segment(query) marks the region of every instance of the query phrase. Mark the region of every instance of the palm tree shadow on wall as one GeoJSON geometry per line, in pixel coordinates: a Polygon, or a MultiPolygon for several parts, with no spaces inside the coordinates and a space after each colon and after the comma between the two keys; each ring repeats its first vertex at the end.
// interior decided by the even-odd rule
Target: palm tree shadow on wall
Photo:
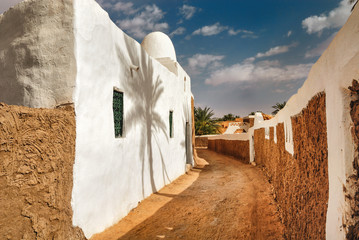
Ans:
{"type": "MultiPolygon", "coordinates": [[[[154,79],[152,61],[148,61],[147,57],[141,57],[142,64],[137,64],[140,66],[146,66],[148,67],[136,71],[132,70],[131,77],[123,80],[124,95],[130,99],[133,104],[130,111],[128,111],[125,117],[126,124],[125,126],[126,133],[130,133],[132,129],[139,126],[141,130],[139,142],[140,145],[139,158],[142,167],[141,171],[142,197],[145,198],[145,182],[149,180],[151,185],[152,192],[156,192],[157,188],[154,179],[154,169],[153,144],[152,140],[154,138],[159,150],[162,166],[162,172],[164,182],[166,176],[169,180],[165,166],[163,155],[158,139],[158,135],[164,134],[168,143],[167,129],[163,118],[155,110],[157,104],[164,91],[164,88],[160,76],[157,76],[155,81],[151,80],[154,79]],[[149,179],[145,179],[145,161],[148,161],[149,171],[149,179]]],[[[117,55],[119,59],[123,59],[119,46],[116,46],[117,55]]],[[[132,63],[136,64],[137,59],[131,59],[132,63]]],[[[128,49],[131,49],[130,44],[126,42],[128,49]]],[[[144,50],[142,50],[142,55],[144,55],[144,50]]]]}

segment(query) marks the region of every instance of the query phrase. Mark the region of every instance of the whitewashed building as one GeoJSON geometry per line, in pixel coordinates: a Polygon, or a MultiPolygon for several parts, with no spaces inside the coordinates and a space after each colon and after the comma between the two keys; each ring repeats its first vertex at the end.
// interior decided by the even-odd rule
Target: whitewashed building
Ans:
{"type": "Polygon", "coordinates": [[[76,152],[74,168],[72,200],[73,216],[73,225],[80,227],[88,238],[112,225],[121,219],[143,199],[185,173],[186,164],[193,164],[191,98],[191,79],[177,61],[175,50],[169,37],[159,32],[150,33],[141,44],[128,36],[111,21],[107,13],[93,0],[67,0],[63,1],[51,0],[26,0],[4,15],[0,15],[0,102],[36,108],[54,108],[62,105],[73,104],[76,116],[76,152]]]}

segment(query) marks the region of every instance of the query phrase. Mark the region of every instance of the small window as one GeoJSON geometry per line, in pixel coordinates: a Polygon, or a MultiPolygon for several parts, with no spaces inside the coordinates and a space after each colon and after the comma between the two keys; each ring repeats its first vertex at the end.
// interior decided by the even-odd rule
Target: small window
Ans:
{"type": "Polygon", "coordinates": [[[173,111],[170,111],[169,114],[169,132],[170,138],[173,138],[173,111]]]}
{"type": "Polygon", "coordinates": [[[122,92],[115,90],[113,92],[113,106],[114,124],[115,136],[116,138],[124,136],[123,135],[123,92],[122,92]]]}

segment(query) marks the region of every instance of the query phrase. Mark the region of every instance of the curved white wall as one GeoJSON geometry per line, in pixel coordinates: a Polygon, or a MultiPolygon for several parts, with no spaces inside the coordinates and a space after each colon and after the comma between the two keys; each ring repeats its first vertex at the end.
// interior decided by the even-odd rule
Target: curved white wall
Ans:
{"type": "Polygon", "coordinates": [[[59,105],[71,103],[75,86],[76,70],[76,63],[74,53],[73,18],[73,4],[72,0],[66,0],[62,1],[54,0],[28,0],[18,4],[0,16],[0,101],[8,104],[25,106],[35,108],[53,108],[59,105]]]}
{"type": "MultiPolygon", "coordinates": [[[[188,121],[191,127],[191,105],[190,78],[179,66],[178,77],[147,54],[140,44],[122,32],[110,19],[105,11],[101,9],[96,2],[87,0],[75,0],[74,4],[75,12],[75,32],[77,71],[76,86],[74,97],[77,127],[76,154],[74,169],[74,182],[72,203],[74,215],[73,220],[74,225],[81,227],[87,237],[99,232],[112,225],[123,217],[143,199],[181,175],[185,173],[186,156],[192,156],[192,148],[186,153],[185,126],[188,121]],[[115,138],[112,107],[112,96],[114,87],[124,92],[124,138],[115,138]],[[169,110],[174,111],[174,138],[169,138],[169,110]],[[138,70],[131,70],[131,66],[139,66],[138,70]],[[188,80],[184,84],[184,76],[188,80]]],[[[191,143],[191,132],[189,135],[188,143],[191,143]]]]}
{"type": "Polygon", "coordinates": [[[158,59],[159,58],[169,58],[173,61],[177,61],[176,56],[175,49],[172,42],[169,37],[165,34],[161,32],[153,32],[145,36],[145,37],[142,42],[141,45],[151,57],[158,59]]]}

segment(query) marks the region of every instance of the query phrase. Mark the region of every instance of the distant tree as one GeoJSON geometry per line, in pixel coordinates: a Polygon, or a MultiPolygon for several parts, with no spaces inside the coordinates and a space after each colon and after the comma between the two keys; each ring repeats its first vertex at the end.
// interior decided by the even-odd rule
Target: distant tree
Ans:
{"type": "Polygon", "coordinates": [[[276,109],[271,113],[275,115],[279,112],[279,111],[285,107],[286,103],[286,101],[282,102],[284,103],[277,103],[271,107],[274,109],[276,109]]]}
{"type": "Polygon", "coordinates": [[[195,125],[195,134],[198,135],[203,135],[214,134],[219,133],[218,128],[219,130],[220,124],[219,126],[213,118],[212,118],[214,114],[212,110],[208,107],[203,108],[199,107],[195,107],[194,109],[195,125]]]}
{"type": "Polygon", "coordinates": [[[235,116],[231,113],[224,115],[222,119],[222,121],[231,121],[235,120],[235,116]]]}
{"type": "Polygon", "coordinates": [[[233,121],[237,118],[241,118],[240,117],[239,115],[235,115],[231,113],[227,114],[220,118],[216,118],[216,121],[233,121]]]}
{"type": "Polygon", "coordinates": [[[251,112],[250,114],[247,115],[255,115],[256,112],[264,113],[260,110],[259,110],[255,112],[251,112]]]}

